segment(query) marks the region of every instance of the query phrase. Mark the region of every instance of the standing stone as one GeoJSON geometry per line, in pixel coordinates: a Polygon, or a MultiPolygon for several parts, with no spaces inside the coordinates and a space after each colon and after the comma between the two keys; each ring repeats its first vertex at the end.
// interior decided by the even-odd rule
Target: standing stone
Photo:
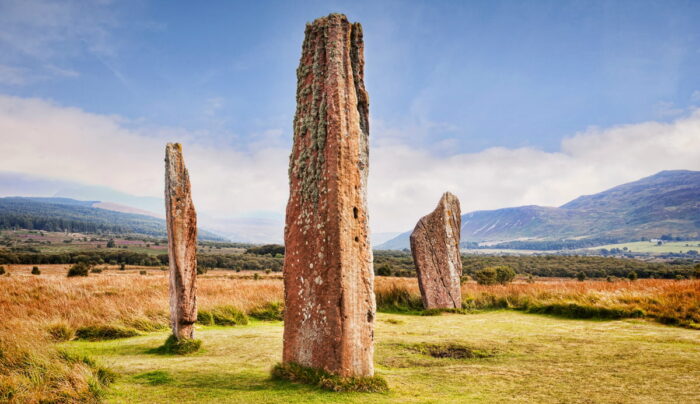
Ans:
{"type": "Polygon", "coordinates": [[[461,212],[458,198],[447,191],[441,198],[436,209],[431,213],[420,219],[410,237],[411,250],[417,271],[419,285],[423,303],[425,309],[444,308],[461,308],[461,291],[460,280],[462,272],[462,263],[459,247],[461,223],[461,212]]]}
{"type": "Polygon", "coordinates": [[[189,176],[182,155],[182,146],[178,143],[168,143],[166,147],[165,164],[165,201],[168,238],[170,307],[172,332],[178,340],[193,338],[193,326],[197,319],[196,296],[196,283],[197,269],[196,256],[197,228],[196,213],[192,202],[189,176]]]}
{"type": "Polygon", "coordinates": [[[362,30],[360,23],[351,24],[344,15],[332,14],[307,25],[300,63],[297,72],[297,107],[294,123],[294,141],[290,161],[290,195],[286,211],[284,279],[285,285],[285,305],[283,361],[320,369],[343,376],[373,376],[373,327],[375,315],[372,256],[368,233],[368,221],[366,195],[368,167],[368,96],[364,86],[363,75],[364,64],[362,30]]]}

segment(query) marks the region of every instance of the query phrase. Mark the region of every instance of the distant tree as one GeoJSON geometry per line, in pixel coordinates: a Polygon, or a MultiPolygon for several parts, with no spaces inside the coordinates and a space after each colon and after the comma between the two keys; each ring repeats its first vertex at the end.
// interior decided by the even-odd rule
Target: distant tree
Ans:
{"type": "Polygon", "coordinates": [[[696,279],[700,279],[700,264],[696,264],[693,271],[693,277],[696,279]]]}
{"type": "Polygon", "coordinates": [[[31,274],[36,275],[40,275],[41,273],[40,268],[39,270],[38,266],[33,266],[31,273],[31,274]]]}
{"type": "Polygon", "coordinates": [[[579,281],[585,281],[586,277],[586,275],[583,271],[577,273],[576,277],[578,280],[579,281]]]}
{"type": "Polygon", "coordinates": [[[0,275],[4,275],[6,272],[5,268],[4,266],[0,266],[0,275]]]}
{"type": "Polygon", "coordinates": [[[126,269],[126,265],[125,263],[121,263],[120,266],[119,270],[124,271],[126,269]]]}
{"type": "Polygon", "coordinates": [[[507,266],[494,266],[492,267],[488,267],[474,273],[473,278],[481,285],[506,284],[510,282],[515,278],[516,274],[514,270],[507,266]]]}
{"type": "Polygon", "coordinates": [[[508,266],[495,266],[496,272],[496,279],[498,283],[502,284],[506,284],[511,282],[515,277],[516,273],[513,269],[508,266]]]}
{"type": "Polygon", "coordinates": [[[379,276],[391,276],[393,272],[391,264],[387,263],[384,263],[379,266],[376,270],[376,274],[379,276]]]}
{"type": "Polygon", "coordinates": [[[115,243],[113,239],[109,239],[106,245],[106,248],[113,248],[115,247],[115,243]]]}
{"type": "Polygon", "coordinates": [[[637,280],[638,276],[636,272],[634,271],[630,271],[627,276],[630,281],[634,281],[637,280]]]}

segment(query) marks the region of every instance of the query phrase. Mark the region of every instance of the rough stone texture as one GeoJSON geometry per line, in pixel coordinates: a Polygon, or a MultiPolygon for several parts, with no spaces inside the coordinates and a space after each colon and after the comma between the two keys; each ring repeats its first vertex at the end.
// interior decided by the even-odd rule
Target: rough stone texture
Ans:
{"type": "Polygon", "coordinates": [[[192,201],[189,176],[184,164],[181,145],[177,143],[170,143],[166,145],[165,166],[165,200],[168,241],[171,325],[173,334],[176,338],[181,339],[193,338],[193,325],[197,319],[196,296],[196,277],[197,273],[196,260],[197,227],[196,214],[192,201]]]}
{"type": "Polygon", "coordinates": [[[290,160],[290,195],[286,211],[284,279],[285,283],[285,319],[283,361],[321,369],[344,376],[369,376],[373,374],[373,327],[375,315],[372,256],[368,233],[366,193],[368,166],[368,96],[364,87],[363,74],[364,64],[362,30],[360,23],[351,24],[344,15],[332,14],[307,25],[300,64],[297,70],[297,109],[294,122],[294,142],[290,160]]]}
{"type": "Polygon", "coordinates": [[[460,280],[462,272],[462,265],[459,247],[461,223],[461,212],[458,198],[447,191],[441,198],[436,209],[431,213],[420,219],[410,237],[411,250],[416,267],[423,304],[426,309],[443,308],[461,308],[461,293],[460,280]]]}

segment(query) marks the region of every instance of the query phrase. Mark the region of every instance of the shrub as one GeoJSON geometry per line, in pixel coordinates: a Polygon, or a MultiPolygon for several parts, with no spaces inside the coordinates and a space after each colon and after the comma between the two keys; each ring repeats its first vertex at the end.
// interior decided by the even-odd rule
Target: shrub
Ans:
{"type": "Polygon", "coordinates": [[[254,273],[253,278],[253,280],[259,280],[260,278],[259,274],[258,273],[254,273]]]}
{"type": "Polygon", "coordinates": [[[576,276],[577,280],[583,282],[581,281],[585,281],[586,277],[586,274],[583,272],[578,272],[576,276]]]}
{"type": "Polygon", "coordinates": [[[627,276],[630,281],[634,281],[637,280],[638,276],[636,272],[634,271],[630,271],[627,276]]]}
{"type": "Polygon", "coordinates": [[[90,267],[89,265],[83,262],[79,262],[71,266],[68,271],[67,276],[67,277],[88,276],[90,267]]]}
{"type": "Polygon", "coordinates": [[[91,326],[86,326],[78,328],[75,333],[76,338],[79,339],[94,341],[118,339],[132,337],[140,334],[137,330],[120,326],[106,325],[93,325],[91,326]]]}
{"type": "Polygon", "coordinates": [[[119,270],[124,271],[126,269],[126,265],[125,263],[121,263],[119,269],[119,270]]]}
{"type": "Polygon", "coordinates": [[[338,392],[388,392],[388,386],[385,380],[381,377],[377,375],[369,377],[343,377],[329,373],[323,370],[307,367],[294,363],[282,363],[276,365],[271,372],[272,378],[278,380],[285,380],[312,385],[327,390],[338,392]]]}
{"type": "Polygon", "coordinates": [[[6,272],[5,268],[4,266],[0,266],[0,275],[4,275],[6,272]]]}
{"type": "Polygon", "coordinates": [[[31,274],[34,275],[40,275],[41,273],[41,272],[38,266],[33,266],[32,271],[31,269],[31,274]]]}
{"type": "Polygon", "coordinates": [[[515,278],[516,274],[514,270],[507,266],[494,266],[492,267],[488,267],[474,273],[473,276],[477,283],[482,285],[507,284],[515,278]]]}
{"type": "Polygon", "coordinates": [[[391,276],[393,272],[392,269],[391,264],[387,263],[386,263],[379,265],[376,271],[376,275],[381,276],[391,276]]]}
{"type": "Polygon", "coordinates": [[[94,268],[89,271],[92,273],[102,273],[103,271],[103,269],[99,268],[94,268]]]}
{"type": "Polygon", "coordinates": [[[141,275],[147,275],[147,271],[145,270],[140,270],[139,273],[141,275]]]}
{"type": "Polygon", "coordinates": [[[196,352],[200,349],[202,342],[201,340],[193,339],[182,339],[178,340],[175,336],[171,334],[162,346],[150,351],[153,353],[164,354],[185,355],[196,352]]]}

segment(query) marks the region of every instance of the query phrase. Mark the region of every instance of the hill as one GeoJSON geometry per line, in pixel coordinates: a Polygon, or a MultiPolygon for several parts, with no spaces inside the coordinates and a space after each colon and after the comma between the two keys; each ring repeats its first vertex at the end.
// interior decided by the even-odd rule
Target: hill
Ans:
{"type": "MultiPolygon", "coordinates": [[[[553,244],[560,246],[574,245],[579,246],[606,244],[612,242],[636,241],[642,238],[659,238],[663,235],[690,239],[700,237],[700,172],[682,170],[664,171],[637,181],[621,185],[594,195],[581,196],[559,207],[525,206],[467,213],[462,216],[461,243],[506,243],[509,248],[530,247],[535,240],[541,249],[559,249],[546,247],[553,244]],[[574,243],[550,243],[562,240],[578,240],[574,243]]],[[[408,249],[410,232],[406,232],[376,248],[381,249],[408,249]]]]}
{"type": "MultiPolygon", "coordinates": [[[[0,229],[11,229],[18,228],[49,231],[64,231],[81,233],[140,234],[158,237],[166,237],[166,225],[163,219],[141,214],[129,213],[100,208],[101,201],[80,201],[68,198],[12,197],[0,198],[0,229]]],[[[199,229],[199,236],[200,240],[225,241],[222,237],[210,232],[199,229]]]]}

